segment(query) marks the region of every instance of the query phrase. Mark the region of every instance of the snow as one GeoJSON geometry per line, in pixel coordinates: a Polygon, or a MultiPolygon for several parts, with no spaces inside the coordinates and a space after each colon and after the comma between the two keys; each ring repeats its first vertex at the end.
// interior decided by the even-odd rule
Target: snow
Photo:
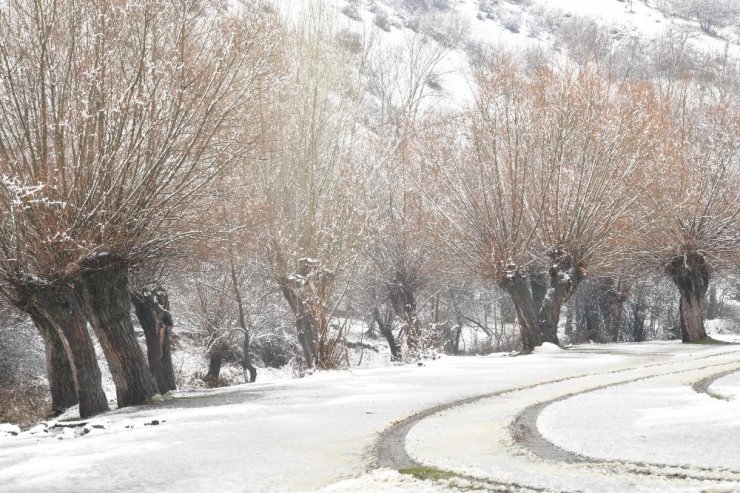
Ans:
{"type": "Polygon", "coordinates": [[[442,10],[432,8],[423,15],[407,10],[400,1],[358,0],[351,2],[357,7],[357,18],[351,18],[341,12],[349,2],[339,0],[272,0],[284,17],[291,22],[306,18],[310,8],[319,8],[333,15],[333,25],[338,30],[347,29],[360,35],[366,40],[372,37],[379,51],[403,46],[405,37],[417,35],[408,27],[422,18],[431,21],[437,29],[452,25],[462,26],[465,40],[448,50],[435,68],[441,88],[425,100],[429,108],[451,107],[458,108],[471,104],[473,95],[466,45],[470,42],[482,42],[511,52],[521,52],[532,48],[543,49],[551,59],[567,60],[567,55],[562,49],[559,31],[563,29],[579,29],[578,24],[591,22],[608,29],[608,34],[614,46],[636,39],[645,47],[673,32],[686,32],[688,43],[697,50],[719,55],[726,53],[735,58],[740,57],[740,35],[732,25],[719,30],[715,37],[702,31],[697,21],[666,16],[653,2],[610,0],[538,0],[489,2],[493,6],[488,13],[484,11],[479,0],[459,0],[448,2],[449,8],[442,10]],[[390,29],[386,31],[376,27],[374,9],[388,13],[390,29]]]}
{"type": "Polygon", "coordinates": [[[720,466],[740,471],[740,452],[737,439],[740,435],[740,401],[727,401],[696,393],[689,384],[694,376],[690,374],[677,374],[619,386],[576,396],[554,404],[545,409],[538,422],[538,428],[547,439],[567,450],[598,458],[678,464],[710,468],[720,466]]]}
{"type": "Polygon", "coordinates": [[[388,493],[436,493],[449,491],[449,484],[434,484],[416,479],[409,475],[403,474],[393,470],[385,469],[378,469],[368,474],[341,481],[320,490],[323,493],[365,493],[369,491],[382,491],[388,493]]]}
{"type": "MultiPolygon", "coordinates": [[[[704,375],[697,367],[707,364],[736,365],[740,348],[667,344],[626,345],[618,354],[611,354],[612,347],[560,350],[526,356],[446,357],[428,361],[422,366],[409,365],[315,373],[303,379],[290,379],[193,392],[178,392],[149,407],[118,409],[89,421],[91,432],[84,435],[63,431],[42,435],[0,438],[0,481],[4,492],[53,491],[243,491],[443,491],[457,488],[454,484],[423,482],[385,469],[366,473],[374,461],[371,451],[378,434],[393,422],[430,407],[468,397],[566,378],[574,379],[488,399],[427,418],[411,429],[406,448],[426,462],[463,471],[474,470],[500,478],[533,469],[525,455],[512,458],[498,440],[507,434],[506,422],[524,405],[578,390],[661,371],[686,370],[687,377],[704,375]]],[[[678,426],[677,421],[690,418],[694,402],[685,398],[671,376],[654,380],[671,392],[653,388],[654,400],[640,416],[639,429],[650,434],[657,420],[674,390],[678,391],[682,411],[670,416],[675,430],[670,447],[680,446],[690,429],[678,426]]],[[[717,439],[718,451],[711,455],[714,467],[735,465],[740,445],[713,434],[723,419],[728,438],[739,420],[729,411],[705,422],[696,418],[690,423],[717,439]]],[[[559,472],[563,465],[542,463],[535,470],[559,478],[555,482],[573,490],[573,480],[559,472]]],[[[593,419],[581,408],[568,411],[556,430],[593,419]]],[[[714,412],[731,403],[699,395],[700,412],[714,412]]],[[[617,403],[605,409],[611,434],[598,443],[621,436],[615,426],[617,403]]],[[[623,449],[624,456],[637,457],[651,450],[638,444],[623,449]]],[[[592,484],[608,484],[608,478],[591,471],[592,484]]],[[[536,482],[542,478],[529,472],[521,477],[536,482]]],[[[639,484],[656,486],[649,478],[636,478],[639,484]]],[[[586,403],[586,411],[598,412],[599,406],[586,403]]],[[[626,397],[642,387],[627,386],[626,397]]],[[[616,481],[610,491],[627,483],[616,481]]],[[[634,409],[643,409],[632,399],[634,409]]]]}
{"type": "Polygon", "coordinates": [[[16,425],[8,423],[0,423],[0,436],[5,436],[10,435],[14,436],[17,435],[21,432],[20,428],[16,425]]]}
{"type": "MultiPolygon", "coordinates": [[[[618,372],[602,373],[594,367],[591,375],[493,397],[440,412],[414,426],[407,437],[406,446],[411,456],[426,466],[462,472],[480,478],[495,478],[501,481],[553,490],[614,492],[631,491],[698,491],[711,486],[739,488],[737,475],[723,476],[722,468],[736,468],[740,456],[738,407],[704,395],[691,395],[694,390],[681,384],[682,380],[692,381],[723,368],[737,366],[738,348],[723,350],[660,344],[644,344],[651,351],[640,350],[628,355],[634,344],[619,350],[633,364],[618,372]],[[554,399],[565,399],[545,406],[537,422],[537,427],[547,440],[564,449],[588,456],[619,461],[616,466],[590,465],[552,461],[538,461],[511,436],[510,427],[515,418],[531,406],[546,403],[554,399]],[[721,479],[712,484],[688,478],[674,481],[669,478],[629,473],[630,468],[642,468],[628,461],[668,464],[675,469],[682,464],[712,468],[721,479]],[[653,379],[618,385],[622,382],[649,377],[656,372],[666,374],[653,379]],[[710,353],[713,366],[708,369],[705,357],[710,353]],[[619,386],[588,392],[596,388],[614,384],[619,386]]],[[[578,348],[540,356],[550,360],[552,377],[561,376],[563,367],[587,354],[603,353],[604,347],[582,351],[578,348]]]]}
{"type": "Polygon", "coordinates": [[[563,350],[555,344],[545,342],[541,346],[535,347],[534,353],[538,354],[559,352],[563,350]]]}
{"type": "Polygon", "coordinates": [[[731,399],[740,400],[740,372],[736,372],[716,380],[709,388],[709,393],[726,399],[731,399]]]}

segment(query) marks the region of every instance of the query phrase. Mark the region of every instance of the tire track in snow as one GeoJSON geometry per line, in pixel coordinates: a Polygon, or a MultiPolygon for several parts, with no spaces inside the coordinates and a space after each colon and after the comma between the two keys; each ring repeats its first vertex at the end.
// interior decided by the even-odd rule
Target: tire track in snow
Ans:
{"type": "MultiPolygon", "coordinates": [[[[618,461],[589,457],[562,448],[542,436],[537,427],[537,420],[544,409],[553,404],[577,396],[605,389],[660,377],[696,371],[719,366],[725,366],[733,363],[724,363],[717,365],[710,365],[636,378],[628,381],[606,384],[583,391],[566,394],[556,398],[529,406],[519,413],[510,426],[511,434],[517,443],[534,455],[545,460],[573,463],[595,464],[622,468],[626,467],[628,472],[669,477],[684,477],[690,479],[716,481],[726,480],[728,474],[735,476],[734,480],[740,481],[740,471],[684,465],[676,465],[622,460],[618,461]]],[[[703,378],[692,384],[692,388],[699,393],[710,385],[717,379],[740,370],[739,366],[729,370],[724,370],[703,378]]]]}
{"type": "MultiPolygon", "coordinates": [[[[610,462],[584,456],[566,451],[546,440],[539,433],[536,427],[536,418],[544,408],[556,401],[608,387],[664,376],[728,365],[733,362],[725,362],[685,369],[660,372],[589,388],[578,392],[574,392],[530,406],[520,413],[510,426],[513,438],[531,452],[535,449],[534,455],[542,459],[569,463],[596,464],[602,467],[606,465],[619,465],[621,470],[615,472],[676,478],[694,479],[710,481],[726,480],[726,478],[716,479],[707,475],[714,471],[697,468],[688,469],[670,465],[620,462],[610,462]]],[[[373,447],[374,467],[382,467],[396,470],[414,468],[424,468],[422,464],[409,455],[405,446],[406,438],[413,427],[425,419],[448,410],[487,399],[530,390],[537,388],[576,380],[643,370],[653,368],[691,363],[737,353],[733,350],[679,361],[673,360],[647,365],[635,366],[595,373],[587,373],[545,381],[464,398],[425,409],[395,423],[381,433],[373,447]]],[[[547,488],[461,474],[454,471],[447,470],[443,471],[480,485],[488,486],[495,491],[548,491],[547,488]]],[[[726,470],[721,473],[737,474],[740,481],[740,472],[726,470]]],[[[638,353],[633,355],[637,357],[643,356],[638,353]]]]}
{"type": "Polygon", "coordinates": [[[714,398],[726,399],[726,397],[719,395],[715,393],[709,392],[709,387],[716,381],[726,376],[730,375],[739,371],[740,369],[734,369],[726,372],[718,373],[702,379],[696,382],[692,385],[693,390],[698,393],[703,393],[708,395],[714,398]]]}

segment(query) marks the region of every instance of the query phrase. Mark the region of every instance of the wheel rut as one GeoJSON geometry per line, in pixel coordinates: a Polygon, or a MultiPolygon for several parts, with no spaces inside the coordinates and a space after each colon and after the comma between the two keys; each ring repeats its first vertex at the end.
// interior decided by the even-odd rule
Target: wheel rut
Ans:
{"type": "MultiPolygon", "coordinates": [[[[728,480],[728,475],[737,476],[731,480],[740,481],[740,471],[640,462],[602,460],[570,452],[545,439],[539,432],[536,425],[538,416],[549,405],[575,396],[607,388],[660,377],[719,367],[723,369],[694,383],[692,387],[698,391],[709,387],[713,381],[723,376],[740,370],[740,365],[727,369],[733,362],[721,362],[674,370],[653,372],[633,378],[621,379],[607,384],[597,385],[528,406],[519,413],[509,426],[509,433],[513,441],[527,453],[541,460],[580,465],[589,468],[593,467],[619,474],[643,475],[713,482],[728,480]]],[[[488,399],[556,384],[594,377],[619,374],[682,364],[689,364],[737,353],[733,351],[713,354],[679,361],[673,360],[647,365],[640,365],[594,373],[586,373],[549,380],[461,399],[428,408],[395,423],[380,434],[373,448],[374,466],[398,470],[425,467],[407,453],[405,445],[408,434],[415,425],[427,418],[451,409],[488,399]]],[[[539,486],[460,474],[454,471],[443,471],[457,477],[470,481],[478,488],[484,488],[490,491],[526,492],[531,491],[550,491],[539,486]]]]}

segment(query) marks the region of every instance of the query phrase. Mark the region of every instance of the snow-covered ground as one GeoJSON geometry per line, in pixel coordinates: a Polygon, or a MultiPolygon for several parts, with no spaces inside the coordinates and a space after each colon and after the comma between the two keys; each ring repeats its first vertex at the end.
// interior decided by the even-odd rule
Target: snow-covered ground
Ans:
{"type": "Polygon", "coordinates": [[[708,390],[711,395],[718,398],[740,401],[740,372],[736,372],[718,379],[710,386],[708,390]]]}
{"type": "Polygon", "coordinates": [[[318,373],[302,379],[250,384],[207,391],[179,392],[161,402],[144,408],[118,410],[91,420],[86,436],[69,433],[53,436],[42,429],[0,438],[0,485],[3,492],[52,491],[383,491],[445,491],[469,480],[455,477],[432,484],[386,469],[376,470],[375,441],[392,423],[431,407],[481,395],[491,396],[464,406],[456,406],[417,422],[406,439],[407,451],[421,463],[493,481],[567,490],[619,490],[619,485],[655,492],[657,484],[681,491],[722,484],[691,476],[703,466],[720,475],[723,468],[738,471],[739,444],[738,401],[693,394],[686,384],[715,373],[740,368],[740,346],[696,346],[673,343],[651,343],[640,345],[607,345],[561,350],[550,348],[529,356],[444,357],[421,364],[318,373]],[[620,470],[559,463],[535,457],[512,438],[509,425],[524,408],[572,394],[578,394],[545,407],[539,423],[540,430],[562,447],[597,457],[617,457],[628,461],[620,470]],[[689,480],[628,472],[632,460],[674,465],[689,464],[689,480]],[[593,388],[622,383],[618,386],[590,392],[593,388]]]}

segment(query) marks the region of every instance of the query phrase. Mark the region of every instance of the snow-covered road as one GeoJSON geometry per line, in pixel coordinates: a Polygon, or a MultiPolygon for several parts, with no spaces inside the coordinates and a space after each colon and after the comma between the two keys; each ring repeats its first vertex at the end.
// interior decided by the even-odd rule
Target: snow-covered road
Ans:
{"type": "Polygon", "coordinates": [[[596,491],[662,490],[699,491],[708,487],[739,488],[740,442],[739,401],[718,399],[692,391],[692,382],[740,368],[740,346],[688,346],[672,343],[652,343],[643,345],[591,346],[564,351],[554,350],[525,357],[446,357],[419,365],[315,374],[305,379],[245,385],[210,392],[180,393],[158,405],[111,413],[96,420],[107,427],[81,437],[61,440],[42,435],[0,438],[0,491],[178,491],[434,491],[467,484],[462,476],[476,476],[490,489],[509,483],[533,488],[596,491]],[[405,466],[376,455],[398,421],[409,424],[399,445],[414,461],[446,470],[459,477],[434,484],[415,480],[377,465],[405,466]],[[555,443],[556,456],[544,459],[531,440],[515,439],[512,422],[535,409],[534,432],[555,443]],[[578,454],[600,460],[563,462],[578,454]],[[641,462],[680,466],[677,471],[641,462]],[[143,426],[154,419],[162,423],[156,426],[143,426]],[[720,483],[703,478],[731,480],[720,483]],[[454,405],[468,398],[467,405],[454,405]]]}

